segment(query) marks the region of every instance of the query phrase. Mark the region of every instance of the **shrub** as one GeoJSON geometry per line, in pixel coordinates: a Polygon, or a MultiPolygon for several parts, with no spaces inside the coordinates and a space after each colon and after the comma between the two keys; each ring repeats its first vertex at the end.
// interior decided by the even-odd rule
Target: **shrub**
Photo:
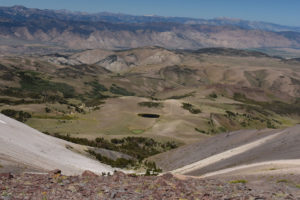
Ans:
{"type": "Polygon", "coordinates": [[[195,130],[201,133],[205,134],[207,133],[203,130],[196,128],[195,129],[195,130]]]}
{"type": "Polygon", "coordinates": [[[39,73],[32,71],[21,71],[19,73],[21,89],[23,90],[32,92],[38,94],[42,94],[48,91],[55,92],[61,92],[65,98],[70,98],[74,97],[74,95],[75,91],[73,87],[68,85],[64,83],[51,82],[48,80],[41,78],[39,73]]]}
{"type": "Polygon", "coordinates": [[[118,158],[115,160],[109,158],[100,154],[95,152],[96,151],[88,150],[88,154],[89,153],[95,157],[96,159],[105,164],[107,164],[113,167],[122,168],[128,168],[130,166],[134,166],[136,165],[136,161],[131,159],[119,158],[118,158]]]}
{"type": "Polygon", "coordinates": [[[281,179],[276,181],[278,182],[276,183],[286,183],[290,182],[286,179],[281,179]]]}
{"type": "Polygon", "coordinates": [[[209,93],[209,97],[213,98],[217,98],[218,97],[216,93],[214,92],[210,94],[209,93]]]}
{"type": "Polygon", "coordinates": [[[236,114],[230,111],[226,111],[227,116],[230,117],[235,117],[236,115],[236,114]]]}
{"type": "Polygon", "coordinates": [[[235,184],[239,183],[246,184],[247,182],[248,181],[241,179],[243,180],[236,180],[230,181],[230,183],[235,184]]]}
{"type": "Polygon", "coordinates": [[[135,94],[135,93],[127,91],[126,89],[118,86],[114,84],[112,84],[111,88],[110,86],[110,91],[111,93],[120,95],[125,96],[134,96],[135,94]]]}
{"type": "Polygon", "coordinates": [[[114,144],[120,144],[124,143],[124,139],[117,139],[113,138],[115,139],[111,139],[111,142],[114,144]]]}
{"type": "Polygon", "coordinates": [[[46,106],[45,111],[46,113],[50,113],[51,111],[51,109],[47,107],[46,106]]]}
{"type": "Polygon", "coordinates": [[[144,164],[146,167],[146,171],[145,176],[156,176],[163,171],[161,170],[163,169],[161,169],[157,167],[155,162],[145,161],[144,164]]]}
{"type": "Polygon", "coordinates": [[[85,104],[87,107],[96,107],[102,104],[105,104],[105,102],[100,100],[101,99],[93,99],[86,101],[85,104]]]}
{"type": "MultiPolygon", "coordinates": [[[[86,93],[88,97],[89,97],[93,99],[97,99],[95,100],[98,101],[102,99],[106,99],[108,96],[102,94],[102,92],[105,92],[109,90],[103,85],[98,82],[98,81],[95,80],[91,82],[85,82],[86,85],[90,85],[92,87],[92,91],[90,93],[86,93]]],[[[92,106],[88,106],[89,103],[93,104],[93,102],[86,101],[88,102],[85,102],[88,107],[92,107],[93,105],[92,106]]],[[[92,101],[94,100],[89,100],[92,101]]],[[[100,105],[99,103],[98,105],[100,105]]],[[[95,106],[97,106],[96,104],[95,106]]]]}
{"type": "Polygon", "coordinates": [[[138,103],[139,106],[153,108],[162,108],[163,107],[162,103],[152,102],[142,102],[138,103]]]}
{"type": "Polygon", "coordinates": [[[182,103],[182,108],[189,111],[190,113],[194,114],[198,114],[202,112],[200,109],[194,108],[195,107],[191,104],[187,103],[182,103]]]}
{"type": "Polygon", "coordinates": [[[102,138],[97,138],[94,140],[89,140],[85,138],[80,138],[72,137],[69,135],[62,135],[56,132],[53,136],[78,144],[90,146],[91,147],[102,148],[115,151],[124,153],[133,157],[139,160],[142,160],[153,155],[164,152],[171,149],[177,148],[179,146],[174,142],[170,142],[162,143],[158,142],[151,138],[139,137],[128,137],[120,139],[114,138],[109,141],[102,138]]]}
{"type": "Polygon", "coordinates": [[[269,119],[267,122],[267,128],[276,129],[276,127],[269,119]]]}
{"type": "Polygon", "coordinates": [[[247,127],[247,123],[244,121],[239,124],[243,127],[247,127]]]}
{"type": "Polygon", "coordinates": [[[30,113],[22,111],[17,111],[9,109],[4,109],[6,110],[2,110],[1,113],[7,116],[17,120],[21,122],[26,122],[27,120],[28,119],[32,117],[30,113]]]}
{"type": "Polygon", "coordinates": [[[13,105],[28,104],[38,104],[42,103],[42,101],[36,100],[28,100],[22,99],[18,100],[14,100],[7,98],[0,98],[0,103],[2,103],[8,105],[13,105]]]}
{"type": "Polygon", "coordinates": [[[182,95],[178,95],[169,97],[168,99],[182,99],[188,97],[196,95],[195,94],[195,92],[193,92],[186,94],[182,95]]]}
{"type": "Polygon", "coordinates": [[[86,82],[85,84],[92,86],[94,92],[104,92],[109,90],[105,87],[105,86],[101,84],[96,80],[95,80],[91,82],[86,82]]]}
{"type": "Polygon", "coordinates": [[[226,132],[228,130],[224,127],[219,127],[218,130],[220,133],[226,132]]]}

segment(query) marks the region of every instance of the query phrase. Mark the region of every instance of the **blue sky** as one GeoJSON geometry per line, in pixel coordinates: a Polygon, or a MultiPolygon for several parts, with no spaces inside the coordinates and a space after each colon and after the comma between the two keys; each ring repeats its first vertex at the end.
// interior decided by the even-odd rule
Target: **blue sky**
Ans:
{"type": "Polygon", "coordinates": [[[300,0],[0,0],[0,5],[2,6],[23,5],[27,7],[36,8],[61,9],[66,9],[76,11],[83,11],[95,13],[104,11],[118,13],[123,13],[137,15],[148,15],[152,14],[164,16],[178,16],[183,17],[206,18],[226,17],[235,18],[239,18],[249,20],[273,22],[278,24],[300,26],[300,0]]]}

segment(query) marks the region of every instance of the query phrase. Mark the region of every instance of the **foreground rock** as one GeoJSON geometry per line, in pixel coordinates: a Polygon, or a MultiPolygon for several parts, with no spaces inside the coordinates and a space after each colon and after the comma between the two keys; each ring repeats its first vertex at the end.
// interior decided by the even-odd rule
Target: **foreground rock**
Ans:
{"type": "Polygon", "coordinates": [[[116,173],[111,176],[97,176],[90,172],[86,172],[81,176],[66,176],[52,172],[47,174],[22,174],[11,176],[0,176],[0,199],[120,199],[124,200],[153,199],[219,199],[297,199],[297,193],[293,193],[291,189],[285,185],[279,184],[274,190],[262,191],[241,181],[235,183],[223,180],[201,179],[188,178],[184,180],[179,179],[170,174],[157,177],[147,177],[131,175],[126,175],[122,173],[116,173]]]}

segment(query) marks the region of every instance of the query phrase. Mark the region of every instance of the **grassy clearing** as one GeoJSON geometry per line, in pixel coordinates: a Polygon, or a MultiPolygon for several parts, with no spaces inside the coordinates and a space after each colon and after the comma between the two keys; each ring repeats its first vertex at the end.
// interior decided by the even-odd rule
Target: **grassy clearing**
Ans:
{"type": "Polygon", "coordinates": [[[268,170],[273,171],[277,170],[277,168],[271,168],[268,170]]]}
{"type": "MultiPolygon", "coordinates": [[[[168,100],[160,102],[165,107],[155,110],[153,109],[154,113],[150,112],[140,113],[141,114],[155,114],[160,115],[159,120],[156,118],[145,118],[135,114],[145,110],[138,105],[139,102],[148,102],[144,98],[134,97],[122,97],[120,98],[110,98],[105,101],[105,104],[101,104],[100,110],[95,110],[90,107],[81,106],[80,102],[70,98],[70,103],[84,109],[85,113],[77,113],[72,105],[70,110],[69,105],[51,104],[46,105],[51,109],[51,113],[46,113],[43,106],[28,110],[34,117],[29,119],[26,123],[31,126],[43,132],[60,133],[79,137],[95,138],[100,136],[105,138],[120,137],[124,137],[143,134],[148,137],[157,138],[163,138],[159,133],[164,132],[163,137],[172,139],[175,136],[184,143],[191,141],[192,139],[197,140],[204,136],[200,134],[207,134],[211,135],[226,131],[241,129],[254,128],[262,129],[267,127],[268,118],[277,127],[288,126],[292,126],[297,120],[291,121],[287,117],[278,115],[266,116],[255,110],[251,109],[249,114],[243,104],[221,103],[219,101],[225,102],[220,98],[214,102],[209,101],[205,98],[189,99],[189,103],[196,108],[201,108],[202,113],[197,114],[193,114],[182,109],[182,103],[178,100],[168,100]],[[186,125],[177,125],[177,121],[186,125]],[[63,116],[72,116],[67,119],[63,116]],[[59,117],[48,117],[50,116],[61,116],[59,117]],[[61,121],[66,121],[66,123],[61,123],[61,121]]],[[[22,110],[27,106],[24,105],[18,109],[22,110]]]]}
{"type": "Polygon", "coordinates": [[[146,130],[138,129],[134,129],[130,131],[132,132],[132,133],[137,135],[140,134],[144,133],[145,131],[146,130]]]}
{"type": "Polygon", "coordinates": [[[233,180],[228,183],[234,184],[243,183],[241,184],[246,184],[247,182],[247,180],[242,179],[240,180],[233,180]]]}
{"type": "Polygon", "coordinates": [[[69,115],[60,115],[62,116],[58,115],[34,115],[31,117],[38,119],[49,119],[64,120],[74,120],[78,119],[78,117],[69,115]]]}
{"type": "Polygon", "coordinates": [[[286,179],[281,179],[276,181],[278,183],[286,183],[290,182],[286,179]]]}

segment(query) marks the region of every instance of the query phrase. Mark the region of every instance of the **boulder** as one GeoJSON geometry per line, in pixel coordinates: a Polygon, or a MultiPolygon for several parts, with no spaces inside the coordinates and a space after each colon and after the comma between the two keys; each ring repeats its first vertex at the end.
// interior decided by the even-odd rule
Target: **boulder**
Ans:
{"type": "Polygon", "coordinates": [[[99,176],[94,173],[88,170],[87,170],[82,173],[82,177],[97,177],[99,176]]]}

